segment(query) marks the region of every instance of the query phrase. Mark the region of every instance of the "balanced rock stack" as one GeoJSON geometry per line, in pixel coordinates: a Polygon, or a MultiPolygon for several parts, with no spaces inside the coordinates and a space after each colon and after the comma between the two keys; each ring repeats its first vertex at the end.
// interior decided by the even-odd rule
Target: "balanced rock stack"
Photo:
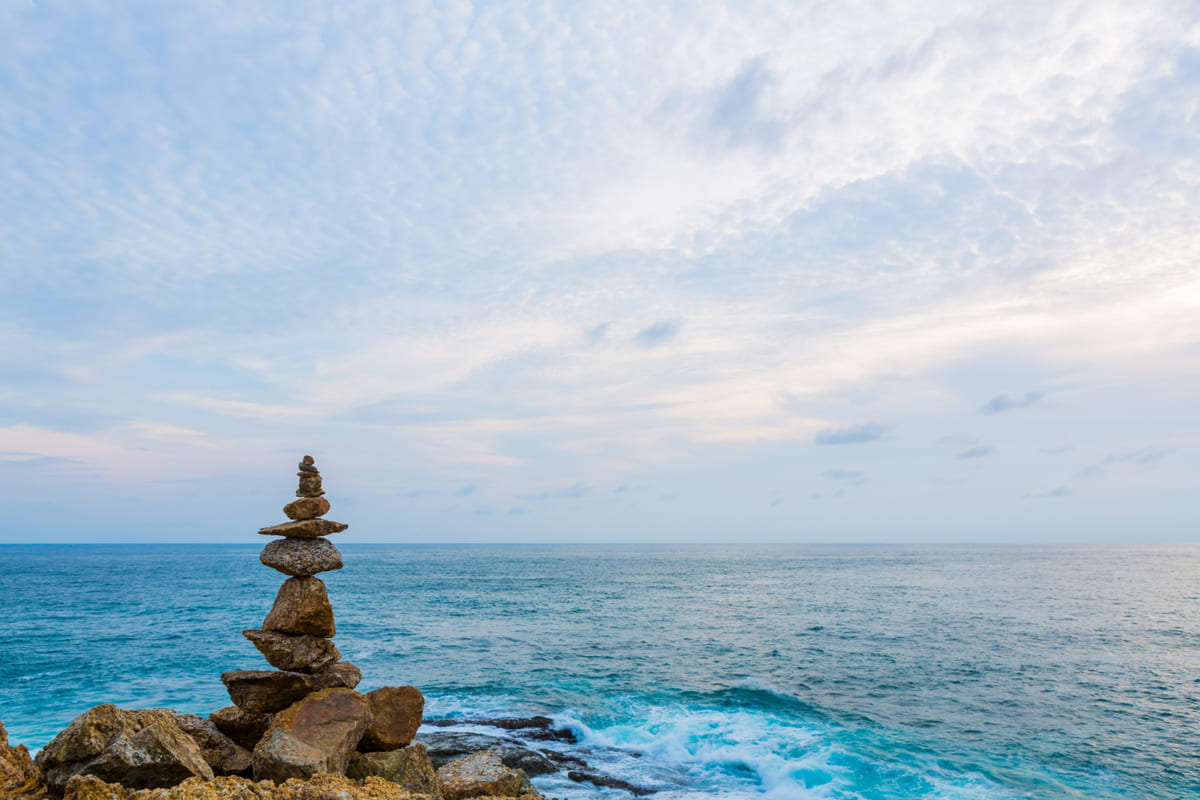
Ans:
{"type": "Polygon", "coordinates": [[[333,610],[324,583],[315,574],[343,568],[341,554],[325,536],[346,530],[347,525],[322,518],[331,508],[322,488],[322,480],[311,456],[305,456],[299,465],[297,499],[283,508],[291,521],[260,529],[260,534],[284,537],[270,542],[259,557],[262,563],[288,575],[260,629],[242,631],[275,669],[227,671],[221,677],[235,705],[210,714],[210,719],[225,734],[252,753],[253,777],[278,781],[325,772],[344,773],[356,751],[388,751],[408,747],[421,723],[424,699],[415,687],[385,687],[363,695],[353,691],[362,677],[357,667],[344,661],[331,639],[336,633],[333,610]]]}
{"type": "Polygon", "coordinates": [[[221,677],[238,709],[249,716],[280,712],[299,699],[318,690],[337,687],[353,689],[361,679],[361,672],[350,662],[340,662],[341,655],[330,639],[336,634],[333,611],[324,582],[314,575],[343,567],[341,554],[325,536],[346,530],[347,525],[322,518],[331,506],[323,496],[321,475],[308,455],[299,463],[297,499],[283,508],[291,521],[260,529],[259,534],[284,536],[267,544],[259,561],[291,577],[284,581],[261,628],[242,631],[244,636],[252,642],[275,670],[247,670],[224,673],[221,677]]]}

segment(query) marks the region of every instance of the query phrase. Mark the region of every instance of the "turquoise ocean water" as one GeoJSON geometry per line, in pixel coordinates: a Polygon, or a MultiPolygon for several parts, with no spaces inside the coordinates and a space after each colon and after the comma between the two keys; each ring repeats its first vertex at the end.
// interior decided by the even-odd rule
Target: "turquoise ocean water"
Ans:
{"type": "MultiPolygon", "coordinates": [[[[324,576],[337,614],[338,646],[364,673],[362,688],[413,683],[427,694],[427,718],[546,715],[577,733],[578,745],[554,744],[609,774],[658,790],[657,798],[810,798],[884,800],[895,798],[1200,798],[1200,545],[1042,546],[477,546],[358,545],[340,542],[347,568],[324,576]]],[[[218,674],[231,669],[267,668],[240,630],[260,625],[283,576],[258,564],[258,542],[241,545],[0,546],[0,716],[13,740],[37,749],[85,709],[102,702],[204,713],[229,704],[218,674]]],[[[628,797],[551,775],[535,780],[548,794],[566,798],[628,797]]]]}

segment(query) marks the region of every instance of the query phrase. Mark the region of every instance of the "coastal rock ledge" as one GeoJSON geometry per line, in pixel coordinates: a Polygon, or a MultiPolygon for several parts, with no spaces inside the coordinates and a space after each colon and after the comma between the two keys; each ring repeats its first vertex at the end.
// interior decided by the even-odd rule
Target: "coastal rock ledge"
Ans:
{"type": "MultiPolygon", "coordinates": [[[[219,777],[214,780],[189,779],[175,787],[146,790],[128,790],[118,784],[106,783],[92,776],[80,776],[72,779],[62,800],[437,800],[434,795],[411,792],[378,776],[355,780],[339,775],[323,773],[306,780],[291,779],[278,786],[267,780],[258,782],[239,777],[219,777]]],[[[476,800],[501,800],[496,797],[481,797],[476,800]]]]}

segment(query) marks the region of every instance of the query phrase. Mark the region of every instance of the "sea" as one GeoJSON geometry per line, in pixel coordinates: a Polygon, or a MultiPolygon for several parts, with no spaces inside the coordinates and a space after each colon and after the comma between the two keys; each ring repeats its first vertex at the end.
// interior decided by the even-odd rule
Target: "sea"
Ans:
{"type": "MultiPolygon", "coordinates": [[[[340,543],[346,568],[324,575],[336,615],[338,649],[364,673],[360,689],[411,684],[425,692],[427,719],[472,720],[546,715],[578,741],[545,744],[588,761],[589,769],[653,791],[658,800],[717,798],[803,800],[1200,798],[1200,545],[425,545],[340,543]]],[[[202,715],[229,704],[219,673],[268,667],[240,631],[260,625],[284,576],[259,564],[257,543],[195,545],[0,545],[0,716],[11,740],[38,750],[82,711],[105,701],[132,708],[165,706],[202,715]]],[[[560,772],[533,779],[546,796],[583,800],[632,797],[626,790],[573,782],[560,772]]]]}

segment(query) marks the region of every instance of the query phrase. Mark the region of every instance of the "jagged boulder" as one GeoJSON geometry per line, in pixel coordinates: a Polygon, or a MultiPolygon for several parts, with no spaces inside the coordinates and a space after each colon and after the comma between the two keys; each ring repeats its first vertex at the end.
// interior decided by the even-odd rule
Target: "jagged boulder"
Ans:
{"type": "Polygon", "coordinates": [[[48,795],[40,770],[38,770],[24,745],[8,746],[7,733],[2,723],[0,723],[0,797],[15,800],[40,800],[48,795]]]}
{"type": "Polygon", "coordinates": [[[270,727],[255,749],[252,758],[255,779],[269,779],[279,783],[291,778],[307,778],[322,772],[343,773],[370,719],[370,705],[362,695],[349,689],[335,688],[320,691],[308,696],[276,715],[270,727]]]}
{"type": "Polygon", "coordinates": [[[229,706],[209,714],[209,719],[217,729],[243,748],[252,751],[273,720],[273,714],[246,712],[236,706],[229,706]]]}
{"type": "Polygon", "coordinates": [[[371,721],[359,744],[359,749],[364,752],[397,750],[411,744],[423,718],[424,699],[420,690],[412,686],[385,687],[368,692],[366,696],[371,708],[371,721]]]}
{"type": "Polygon", "coordinates": [[[179,727],[193,739],[199,747],[203,756],[215,775],[249,775],[251,764],[251,750],[242,746],[220,731],[211,720],[197,715],[172,712],[179,727]]]}
{"type": "Polygon", "coordinates": [[[61,793],[72,775],[93,775],[109,783],[119,783],[128,788],[150,788],[172,786],[192,776],[213,779],[213,773],[195,741],[178,726],[173,713],[162,709],[123,710],[110,703],[92,708],[78,717],[39,753],[36,761],[53,793],[61,793]]]}
{"type": "Polygon", "coordinates": [[[460,800],[484,796],[515,797],[538,794],[523,771],[506,767],[497,754],[487,751],[480,751],[444,765],[436,771],[445,800],[460,800]]]}
{"type": "Polygon", "coordinates": [[[418,743],[404,748],[383,752],[355,753],[351,758],[346,771],[347,777],[358,779],[375,776],[385,779],[415,793],[426,794],[441,800],[442,793],[433,764],[425,747],[418,743]]]}

